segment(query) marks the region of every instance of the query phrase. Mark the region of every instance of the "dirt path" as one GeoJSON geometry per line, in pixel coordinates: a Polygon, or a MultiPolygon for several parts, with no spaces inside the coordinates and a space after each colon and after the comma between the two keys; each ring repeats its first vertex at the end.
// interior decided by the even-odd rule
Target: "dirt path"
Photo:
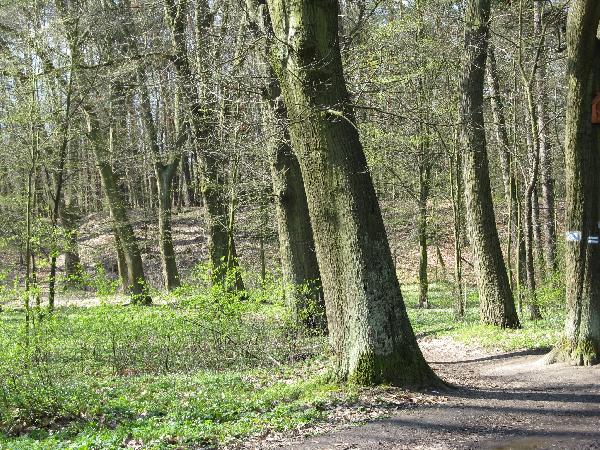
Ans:
{"type": "Polygon", "coordinates": [[[470,350],[449,338],[421,341],[424,354],[439,375],[460,388],[442,394],[449,400],[437,404],[420,406],[400,411],[386,419],[316,437],[309,437],[300,442],[281,444],[284,448],[310,450],[457,449],[600,449],[600,367],[583,368],[560,365],[545,366],[540,362],[541,355],[524,352],[490,354],[475,350],[470,350]]]}

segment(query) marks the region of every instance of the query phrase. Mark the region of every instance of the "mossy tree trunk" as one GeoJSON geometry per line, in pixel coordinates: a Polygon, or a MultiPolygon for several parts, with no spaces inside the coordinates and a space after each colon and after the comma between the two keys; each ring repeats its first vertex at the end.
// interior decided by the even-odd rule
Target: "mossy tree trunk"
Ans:
{"type": "Polygon", "coordinates": [[[518,328],[519,323],[498,236],[492,200],[483,112],[483,93],[489,26],[490,0],[468,0],[466,4],[465,19],[465,55],[461,88],[461,105],[464,184],[468,226],[474,258],[474,264],[477,277],[480,299],[481,318],[483,322],[503,327],[518,328]]]}
{"type": "MultiPolygon", "coordinates": [[[[316,253],[303,179],[298,160],[291,146],[288,125],[288,118],[280,84],[268,62],[270,39],[266,39],[263,51],[257,51],[258,64],[264,67],[264,76],[268,80],[264,94],[266,104],[263,112],[265,129],[272,129],[268,152],[270,162],[277,221],[280,253],[283,279],[287,289],[286,294],[288,304],[292,309],[297,320],[302,321],[307,327],[326,331],[327,325],[321,279],[316,253]]],[[[272,36],[273,31],[268,16],[265,0],[247,0],[246,4],[250,21],[257,36],[272,36]]]]}
{"type": "Polygon", "coordinates": [[[325,297],[329,332],[339,378],[353,380],[361,384],[430,385],[440,383],[422,356],[406,313],[375,190],[357,130],[343,73],[338,36],[338,0],[305,0],[301,1],[267,0],[275,36],[276,48],[272,55],[274,67],[280,80],[290,122],[290,137],[302,171],[325,297]]]}
{"type": "Polygon", "coordinates": [[[277,130],[270,149],[271,169],[277,216],[280,250],[284,282],[292,288],[288,293],[289,303],[295,311],[295,316],[311,328],[326,329],[325,307],[312,229],[300,165],[291,147],[287,127],[287,116],[277,81],[274,81],[270,93],[271,106],[273,113],[273,124],[277,130]],[[299,287],[308,287],[308,292],[300,291],[299,287]]]}
{"type": "Polygon", "coordinates": [[[588,244],[588,236],[599,236],[598,222],[600,217],[600,150],[598,126],[591,123],[592,100],[600,91],[600,43],[596,37],[600,20],[600,3],[595,0],[576,0],[571,3],[567,23],[567,82],[568,90],[566,108],[565,148],[566,168],[566,227],[568,231],[581,232],[581,241],[568,241],[565,248],[566,260],[566,281],[567,313],[565,342],[555,350],[552,359],[559,359],[582,365],[598,363],[600,354],[600,245],[588,244]]]}

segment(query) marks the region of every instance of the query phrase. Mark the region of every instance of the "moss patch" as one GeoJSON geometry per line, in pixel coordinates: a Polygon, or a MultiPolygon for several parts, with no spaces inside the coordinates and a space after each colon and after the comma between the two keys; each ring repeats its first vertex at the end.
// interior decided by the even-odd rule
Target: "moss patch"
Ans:
{"type": "Polygon", "coordinates": [[[349,374],[348,382],[364,386],[370,386],[384,384],[402,387],[441,387],[445,385],[434,373],[424,360],[420,361],[413,355],[404,354],[399,352],[388,355],[377,355],[372,352],[366,352],[361,355],[355,369],[349,374]]]}
{"type": "Polygon", "coordinates": [[[563,339],[548,356],[546,360],[548,364],[559,362],[565,362],[579,366],[590,366],[600,363],[600,345],[589,339],[583,340],[578,342],[574,342],[563,339]]]}

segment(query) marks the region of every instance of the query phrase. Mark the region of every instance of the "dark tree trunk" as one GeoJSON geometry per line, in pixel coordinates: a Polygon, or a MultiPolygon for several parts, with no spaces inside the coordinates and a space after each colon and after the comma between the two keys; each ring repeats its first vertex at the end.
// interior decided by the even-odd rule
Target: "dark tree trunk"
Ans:
{"type": "Polygon", "coordinates": [[[281,259],[284,282],[292,288],[289,294],[289,303],[298,318],[311,328],[326,329],[325,307],[318,265],[303,180],[299,163],[289,143],[289,134],[287,130],[287,114],[283,105],[283,100],[278,95],[271,99],[275,123],[271,125],[280,129],[271,145],[270,155],[273,186],[277,216],[281,259]],[[307,286],[310,292],[304,292],[299,289],[300,286],[307,286]]]}
{"type": "Polygon", "coordinates": [[[361,384],[431,385],[440,383],[423,358],[406,313],[376,194],[356,127],[342,68],[338,34],[338,0],[304,0],[291,3],[281,0],[267,0],[278,47],[272,55],[272,63],[280,81],[290,121],[290,137],[302,171],[325,297],[328,325],[339,378],[353,380],[361,384]]]}
{"type": "MultiPolygon", "coordinates": [[[[429,197],[430,183],[430,167],[428,162],[421,162],[419,169],[419,199],[418,206],[419,210],[418,225],[418,231],[420,255],[419,266],[419,307],[424,308],[428,308],[428,252],[427,225],[427,205],[429,197]]],[[[421,157],[427,158],[423,151],[421,157]]]]}
{"type": "MultiPolygon", "coordinates": [[[[263,113],[265,117],[264,124],[265,129],[272,129],[268,152],[270,157],[273,191],[275,202],[283,279],[288,289],[286,292],[288,303],[294,312],[295,317],[310,328],[326,331],[327,325],[323,293],[304,184],[299,163],[290,143],[287,112],[282,96],[280,84],[268,63],[271,42],[266,42],[263,51],[257,54],[258,64],[265,66],[264,75],[269,82],[265,88],[266,105],[263,113]],[[308,293],[303,289],[308,287],[308,293]]],[[[249,19],[257,35],[262,35],[261,30],[265,31],[271,37],[273,33],[264,3],[261,10],[260,0],[247,0],[249,19]]]]}
{"type": "Polygon", "coordinates": [[[570,5],[567,26],[567,76],[568,90],[566,106],[565,150],[566,166],[566,227],[568,231],[581,233],[581,239],[568,239],[565,246],[566,260],[566,279],[567,317],[564,342],[555,349],[550,359],[566,360],[575,364],[588,365],[600,362],[600,275],[600,244],[588,244],[588,236],[599,236],[598,224],[600,216],[600,150],[598,126],[591,123],[592,100],[600,91],[600,44],[596,36],[600,19],[600,2],[593,0],[574,0],[570,5]]]}
{"type": "Polygon", "coordinates": [[[465,19],[465,59],[461,86],[462,94],[461,103],[463,155],[463,170],[468,224],[475,265],[480,297],[481,317],[483,322],[503,327],[518,328],[519,323],[498,236],[491,194],[483,112],[483,92],[488,41],[488,25],[490,9],[490,0],[467,0],[465,19]]]}

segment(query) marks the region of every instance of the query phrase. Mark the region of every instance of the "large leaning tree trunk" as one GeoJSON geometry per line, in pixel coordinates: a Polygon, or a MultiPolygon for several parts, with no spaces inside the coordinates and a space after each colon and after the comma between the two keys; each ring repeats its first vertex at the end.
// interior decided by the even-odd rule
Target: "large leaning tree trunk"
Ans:
{"type": "Polygon", "coordinates": [[[483,322],[503,327],[518,328],[519,322],[498,236],[492,200],[483,112],[483,92],[488,41],[488,25],[490,10],[490,0],[468,0],[466,5],[465,20],[465,57],[461,87],[461,113],[462,125],[461,138],[463,149],[463,169],[468,228],[474,255],[474,264],[477,276],[480,299],[481,318],[483,322]]]}
{"type": "Polygon", "coordinates": [[[201,189],[204,206],[204,215],[207,228],[209,257],[213,272],[212,281],[226,284],[228,271],[234,270],[235,279],[231,287],[238,291],[243,291],[244,287],[237,263],[237,256],[234,239],[230,239],[229,229],[228,198],[225,187],[226,180],[222,170],[222,155],[213,148],[206,148],[206,142],[211,140],[212,127],[210,113],[200,102],[198,84],[190,64],[186,37],[187,19],[187,0],[164,0],[166,20],[170,28],[173,57],[173,64],[176,74],[177,81],[188,116],[192,141],[200,166],[201,189]]]}
{"type": "Polygon", "coordinates": [[[592,100],[600,91],[600,44],[596,36],[600,20],[600,3],[595,0],[576,0],[571,3],[567,23],[567,76],[568,90],[566,108],[565,148],[566,168],[566,230],[573,232],[573,239],[567,239],[565,251],[566,257],[566,280],[567,316],[564,342],[558,346],[550,356],[550,360],[564,360],[581,365],[600,363],[600,245],[588,243],[589,236],[599,236],[598,222],[600,215],[600,151],[598,125],[592,125],[592,100]],[[577,240],[576,232],[581,232],[581,239],[577,240]]]}
{"type": "Polygon", "coordinates": [[[441,383],[423,357],[408,319],[371,176],[359,137],[343,73],[338,36],[338,0],[267,0],[277,48],[272,57],[273,66],[280,80],[289,118],[292,145],[297,155],[303,176],[325,297],[329,334],[335,356],[337,377],[363,384],[390,383],[396,385],[431,385],[441,383]]]}
{"type": "MultiPolygon", "coordinates": [[[[325,331],[327,326],[324,301],[317,258],[302,175],[299,163],[290,143],[287,112],[282,96],[280,83],[268,62],[270,39],[266,39],[264,47],[257,46],[257,64],[264,68],[262,72],[267,81],[264,91],[265,106],[263,112],[265,130],[271,129],[268,147],[277,220],[282,273],[286,288],[286,298],[296,320],[313,329],[325,331]]],[[[273,36],[265,0],[246,0],[248,17],[254,32],[259,36],[273,36]]]]}

